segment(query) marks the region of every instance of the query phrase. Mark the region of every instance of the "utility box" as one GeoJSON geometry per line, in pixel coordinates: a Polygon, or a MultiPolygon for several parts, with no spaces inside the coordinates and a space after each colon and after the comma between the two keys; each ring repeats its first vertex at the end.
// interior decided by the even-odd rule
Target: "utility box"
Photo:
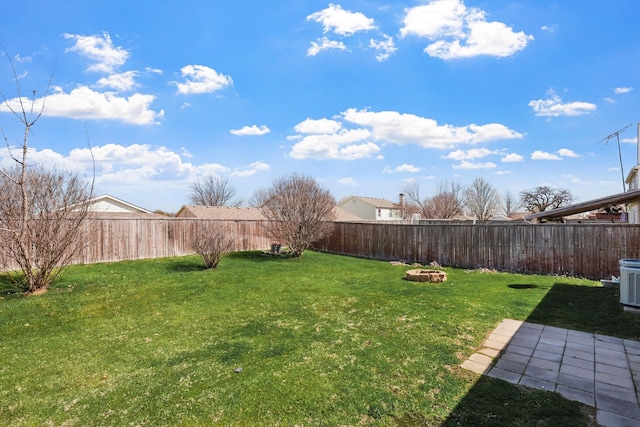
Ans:
{"type": "Polygon", "coordinates": [[[620,300],[621,304],[627,307],[640,308],[640,259],[622,259],[619,261],[620,267],[620,300]]]}

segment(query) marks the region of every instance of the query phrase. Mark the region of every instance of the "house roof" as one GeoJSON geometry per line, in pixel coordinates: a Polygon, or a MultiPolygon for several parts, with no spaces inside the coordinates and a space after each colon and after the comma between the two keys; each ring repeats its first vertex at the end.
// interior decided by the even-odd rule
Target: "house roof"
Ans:
{"type": "Polygon", "coordinates": [[[107,194],[103,195],[97,196],[88,201],[89,207],[88,211],[91,217],[98,217],[102,218],[106,217],[111,218],[145,218],[156,217],[163,218],[164,216],[157,214],[128,202],[107,194]]]}
{"type": "Polygon", "coordinates": [[[360,200],[376,208],[400,209],[400,206],[396,203],[390,201],[386,199],[378,198],[367,197],[357,196],[353,196],[348,198],[338,205],[340,206],[344,205],[349,202],[353,200],[360,200]]]}
{"type": "Polygon", "coordinates": [[[512,212],[509,216],[510,219],[516,221],[522,221],[524,220],[526,216],[530,214],[529,212],[514,212],[513,214],[512,212]]]}
{"type": "Polygon", "coordinates": [[[625,181],[626,184],[631,184],[634,180],[635,177],[638,173],[639,167],[640,165],[636,165],[631,169],[626,178],[625,181]]]}
{"type": "Polygon", "coordinates": [[[636,201],[640,201],[640,190],[635,190],[616,194],[564,207],[542,212],[527,215],[524,219],[529,221],[532,220],[538,220],[546,218],[559,218],[579,213],[591,211],[597,209],[614,205],[636,201]]]}
{"type": "Polygon", "coordinates": [[[361,221],[363,220],[359,217],[348,212],[342,208],[338,206],[337,205],[334,209],[335,217],[334,221],[339,222],[352,222],[361,221]]]}
{"type": "MultiPolygon", "coordinates": [[[[180,209],[176,215],[177,218],[195,218],[219,220],[267,220],[260,208],[232,207],[212,207],[197,205],[185,205],[180,209]]],[[[360,218],[348,212],[341,208],[336,206],[333,211],[335,215],[335,221],[340,221],[345,222],[362,220],[360,218]]]]}
{"type": "Polygon", "coordinates": [[[181,218],[196,218],[222,220],[267,220],[259,208],[231,207],[221,206],[223,207],[217,207],[198,205],[185,205],[177,212],[176,217],[181,218]]]}

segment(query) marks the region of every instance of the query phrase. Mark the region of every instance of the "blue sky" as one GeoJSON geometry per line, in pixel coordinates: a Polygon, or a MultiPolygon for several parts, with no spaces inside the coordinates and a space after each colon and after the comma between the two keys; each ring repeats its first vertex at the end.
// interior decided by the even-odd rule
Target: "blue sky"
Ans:
{"type": "MultiPolygon", "coordinates": [[[[423,196],[430,196],[445,180],[467,185],[480,176],[500,190],[515,193],[541,185],[568,188],[582,201],[623,191],[617,140],[599,142],[608,135],[631,124],[620,136],[624,176],[637,164],[636,126],[640,118],[640,2],[629,0],[547,1],[543,0],[493,1],[309,0],[130,1],[2,0],[0,6],[0,40],[6,52],[0,58],[0,92],[11,106],[18,96],[7,54],[11,58],[23,93],[41,100],[53,71],[44,114],[30,138],[32,160],[91,175],[90,143],[96,163],[96,193],[112,195],[151,210],[176,211],[188,201],[190,183],[211,173],[228,179],[241,197],[248,200],[256,189],[270,186],[274,179],[297,172],[312,176],[338,199],[352,195],[395,199],[407,182],[418,182],[423,196]]],[[[21,140],[21,129],[5,104],[0,109],[0,124],[11,145],[21,140]]],[[[7,149],[0,146],[0,162],[8,164],[7,149]]]]}

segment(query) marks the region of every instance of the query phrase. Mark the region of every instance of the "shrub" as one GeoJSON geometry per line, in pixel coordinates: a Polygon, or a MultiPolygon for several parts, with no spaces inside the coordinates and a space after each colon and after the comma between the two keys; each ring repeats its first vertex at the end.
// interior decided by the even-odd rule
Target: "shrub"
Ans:
{"type": "Polygon", "coordinates": [[[195,253],[201,256],[207,269],[215,269],[225,255],[233,251],[235,244],[235,236],[226,234],[224,231],[218,228],[209,228],[196,233],[191,242],[191,246],[195,253]]]}

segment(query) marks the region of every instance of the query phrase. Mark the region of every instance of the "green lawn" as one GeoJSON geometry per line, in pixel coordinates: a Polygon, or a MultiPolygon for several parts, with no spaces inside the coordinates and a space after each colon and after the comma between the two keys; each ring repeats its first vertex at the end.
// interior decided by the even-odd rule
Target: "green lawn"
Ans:
{"type": "Polygon", "coordinates": [[[598,282],[551,276],[533,276],[447,269],[448,281],[437,285],[404,281],[405,266],[307,251],[298,259],[266,255],[259,252],[234,253],[225,258],[216,271],[203,270],[200,258],[189,257],[69,267],[46,295],[28,297],[10,293],[13,285],[0,275],[0,425],[15,426],[48,425],[82,426],[103,425],[195,426],[220,425],[328,425],[492,425],[581,426],[589,424],[588,410],[555,394],[523,389],[498,380],[482,378],[458,367],[504,317],[640,339],[640,317],[621,312],[617,291],[600,287],[598,282]]]}

